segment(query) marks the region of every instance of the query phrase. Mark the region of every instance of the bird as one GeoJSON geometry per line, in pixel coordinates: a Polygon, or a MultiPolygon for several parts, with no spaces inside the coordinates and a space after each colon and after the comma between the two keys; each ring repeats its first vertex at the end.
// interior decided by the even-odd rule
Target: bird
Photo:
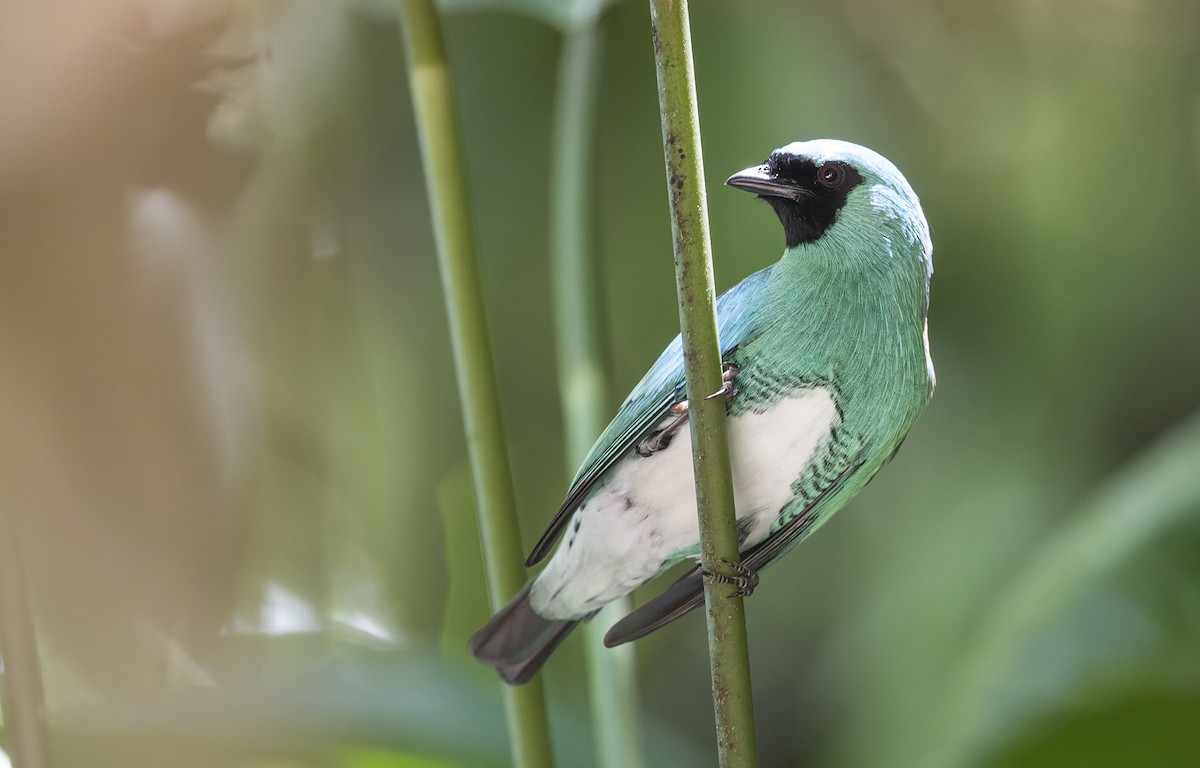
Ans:
{"type": "MultiPolygon", "coordinates": [[[[748,594],[758,582],[758,572],[813,533],[865,485],[896,452],[932,396],[936,381],[928,340],[929,287],[933,269],[930,231],[916,193],[893,163],[871,149],[839,139],[793,141],[771,153],[765,162],[731,175],[725,183],[769,203],[782,225],[786,247],[779,261],[747,277],[717,299],[716,311],[723,365],[727,426],[740,561],[734,581],[740,594],[748,594]]],[[[683,350],[677,335],[631,392],[579,467],[562,504],[525,562],[531,568],[555,550],[546,567],[467,641],[470,653],[512,685],[528,682],[570,631],[603,607],[683,561],[700,561],[699,531],[689,435],[683,350]]],[[[698,564],[664,590],[615,623],[604,638],[609,647],[640,638],[703,604],[705,573],[698,564]]]]}

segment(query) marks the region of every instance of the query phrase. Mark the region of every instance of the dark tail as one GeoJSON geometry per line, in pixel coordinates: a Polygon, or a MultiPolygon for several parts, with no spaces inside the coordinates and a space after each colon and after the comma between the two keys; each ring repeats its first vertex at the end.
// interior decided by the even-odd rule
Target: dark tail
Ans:
{"type": "Polygon", "coordinates": [[[611,627],[605,636],[604,643],[607,647],[612,647],[638,639],[704,604],[703,583],[700,568],[695,567],[680,578],[664,591],[634,610],[611,627]]]}
{"type": "Polygon", "coordinates": [[[484,664],[495,668],[505,682],[516,685],[528,682],[544,663],[553,651],[578,624],[580,620],[556,620],[543,618],[531,608],[528,598],[530,586],[526,585],[514,598],[469,639],[468,648],[474,657],[484,664]]]}

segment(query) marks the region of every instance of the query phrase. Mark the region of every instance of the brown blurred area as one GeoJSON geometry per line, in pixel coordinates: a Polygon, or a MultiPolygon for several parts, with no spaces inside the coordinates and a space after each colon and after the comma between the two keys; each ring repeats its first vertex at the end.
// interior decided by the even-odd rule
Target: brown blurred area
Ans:
{"type": "Polygon", "coordinates": [[[229,323],[204,323],[228,291],[214,262],[219,256],[199,219],[164,190],[168,184],[228,206],[244,182],[248,164],[211,145],[203,128],[216,98],[194,88],[211,63],[204,54],[221,30],[220,6],[206,24],[151,31],[140,2],[9,2],[0,31],[0,93],[5,94],[0,134],[0,444],[3,455],[3,535],[18,536],[48,658],[68,660],[67,670],[106,689],[161,684],[169,677],[172,653],[205,658],[231,607],[240,523],[234,513],[254,420],[251,370],[229,323]]]}

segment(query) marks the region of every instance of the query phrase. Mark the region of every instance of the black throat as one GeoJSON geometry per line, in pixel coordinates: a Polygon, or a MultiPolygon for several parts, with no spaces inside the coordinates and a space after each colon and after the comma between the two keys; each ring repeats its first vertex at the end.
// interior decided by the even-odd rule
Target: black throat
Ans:
{"type": "Polygon", "coordinates": [[[834,161],[843,171],[842,182],[833,188],[818,181],[818,166],[810,159],[777,152],[768,159],[767,166],[776,179],[796,188],[793,196],[759,196],[772,206],[783,226],[787,247],[791,248],[818,240],[835,221],[851,190],[862,182],[862,176],[850,165],[834,161]]]}

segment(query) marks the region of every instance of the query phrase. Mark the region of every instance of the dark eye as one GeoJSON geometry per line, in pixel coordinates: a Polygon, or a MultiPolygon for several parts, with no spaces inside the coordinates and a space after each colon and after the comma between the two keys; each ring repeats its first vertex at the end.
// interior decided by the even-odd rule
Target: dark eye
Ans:
{"type": "Polygon", "coordinates": [[[830,162],[820,166],[817,170],[817,179],[823,185],[830,188],[836,188],[842,183],[845,177],[844,169],[838,164],[830,162]]]}

